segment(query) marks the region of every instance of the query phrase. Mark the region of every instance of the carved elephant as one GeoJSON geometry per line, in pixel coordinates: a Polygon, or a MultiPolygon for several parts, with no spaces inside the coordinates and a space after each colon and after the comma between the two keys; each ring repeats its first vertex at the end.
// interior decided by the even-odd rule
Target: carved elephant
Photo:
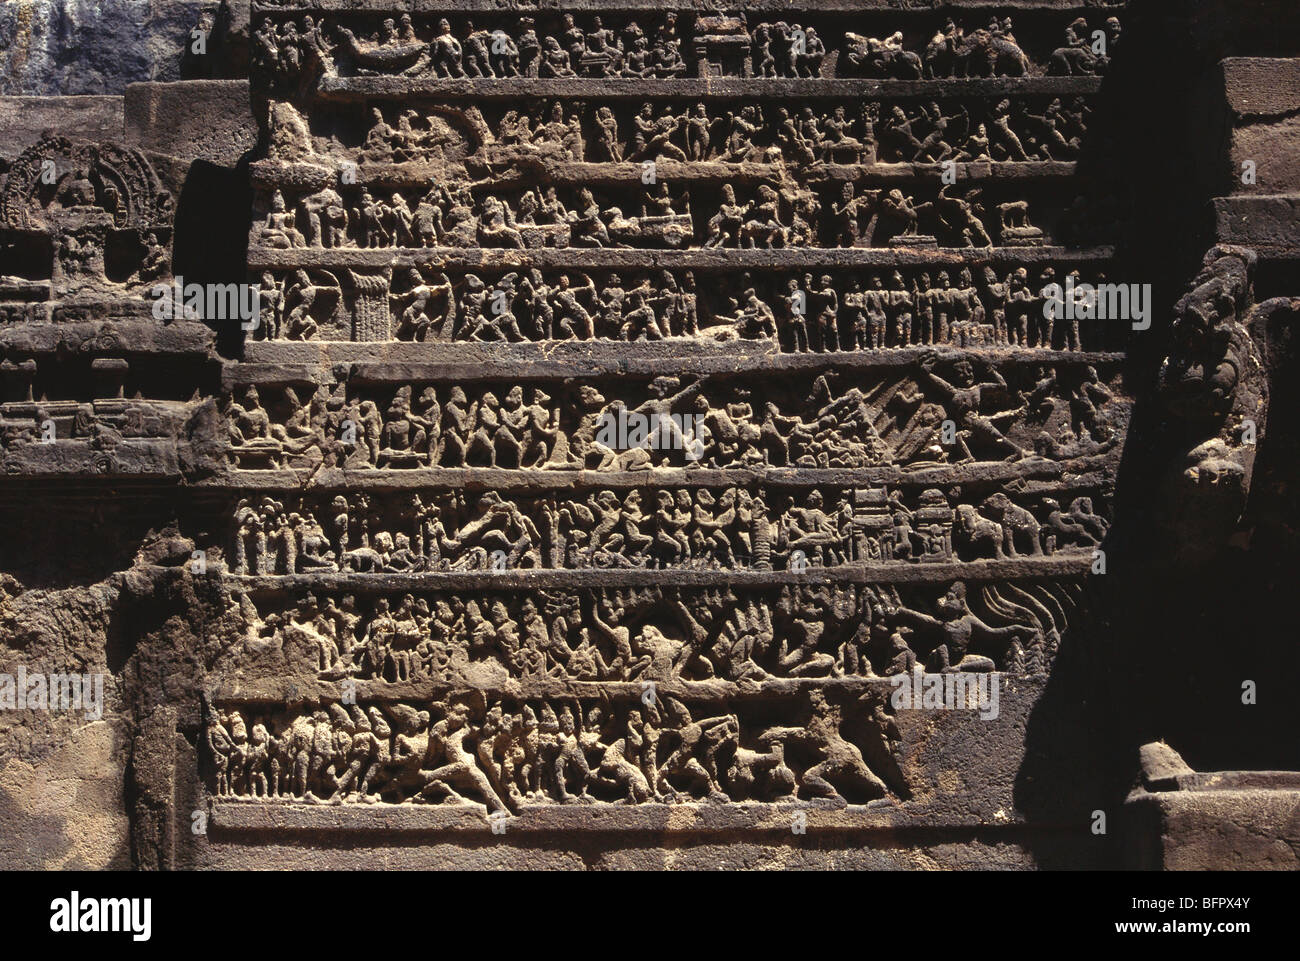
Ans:
{"type": "Polygon", "coordinates": [[[997,493],[985,499],[980,506],[982,512],[1001,526],[1003,552],[1010,557],[1019,557],[1023,552],[1035,557],[1043,554],[1040,538],[1040,525],[1031,512],[1013,503],[1005,493],[997,493]]]}

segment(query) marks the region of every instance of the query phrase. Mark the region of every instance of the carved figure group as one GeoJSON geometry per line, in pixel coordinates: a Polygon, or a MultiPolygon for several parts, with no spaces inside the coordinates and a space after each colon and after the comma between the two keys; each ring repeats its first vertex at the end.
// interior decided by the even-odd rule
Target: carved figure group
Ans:
{"type": "Polygon", "coordinates": [[[578,77],[656,79],[719,75],[793,79],[822,77],[834,61],[834,76],[913,80],[1027,76],[1037,71],[1071,75],[1104,73],[1122,37],[1118,18],[1108,17],[1103,28],[1094,29],[1080,16],[1064,28],[1065,43],[1035,65],[1016,38],[1011,16],[992,17],[986,25],[968,31],[949,17],[924,43],[922,34],[909,41],[901,29],[877,38],[850,24],[813,17],[811,22],[761,21],[751,25],[744,11],[735,15],[701,14],[680,23],[678,13],[668,10],[644,29],[635,19],[566,13],[541,19],[535,14],[518,17],[508,25],[485,26],[470,18],[420,17],[418,26],[409,13],[351,26],[316,24],[310,16],[275,23],[268,16],[253,30],[253,63],[264,82],[299,83],[305,73],[312,79],[342,70],[358,75],[388,74],[451,79],[570,78],[578,77]]]}
{"type": "Polygon", "coordinates": [[[851,737],[869,737],[887,758],[898,731],[879,703],[856,699],[844,704],[812,691],[802,711],[810,717],[803,728],[762,725],[670,697],[635,705],[453,697],[417,708],[405,703],[367,706],[334,704],[281,720],[254,721],[251,731],[240,708],[213,709],[206,726],[205,747],[217,796],[266,800],[289,799],[312,803],[476,804],[494,816],[546,804],[731,802],[821,799],[839,805],[877,800],[890,792],[886,782],[867,764],[862,748],[851,737]],[[849,720],[857,722],[854,736],[844,730],[849,720]]]}

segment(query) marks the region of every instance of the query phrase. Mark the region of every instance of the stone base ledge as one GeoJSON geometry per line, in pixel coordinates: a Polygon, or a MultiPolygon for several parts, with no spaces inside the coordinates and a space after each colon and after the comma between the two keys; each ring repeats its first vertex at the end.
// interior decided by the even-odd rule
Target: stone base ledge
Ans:
{"type": "MultiPolygon", "coordinates": [[[[470,833],[501,834],[590,834],[606,832],[691,833],[736,832],[793,832],[798,822],[808,832],[885,831],[903,828],[971,828],[969,820],[910,817],[894,800],[884,799],[864,805],[836,805],[829,801],[746,802],[742,803],[622,804],[599,802],[524,806],[518,813],[491,819],[484,805],[473,803],[449,804],[320,803],[314,804],[292,801],[213,799],[209,801],[209,830],[213,832],[378,835],[403,834],[470,833]]],[[[998,827],[1023,823],[1008,816],[998,827]]]]}
{"type": "Polygon", "coordinates": [[[416,573],[349,573],[327,572],[286,575],[223,575],[231,589],[255,593],[288,591],[408,592],[422,590],[578,588],[612,586],[778,587],[787,584],[814,584],[837,583],[943,584],[955,581],[988,582],[1014,579],[1037,579],[1088,575],[1094,563],[1090,551],[1055,556],[939,563],[859,563],[825,567],[810,566],[802,572],[727,568],[673,568],[541,569],[490,571],[443,571],[416,573]]]}
{"type": "Polygon", "coordinates": [[[442,271],[534,268],[567,270],[602,269],[648,272],[666,269],[690,269],[707,272],[763,268],[801,269],[928,267],[936,270],[982,264],[1017,265],[1046,263],[1074,265],[1114,260],[1114,247],[1069,248],[1060,246],[916,249],[901,247],[744,249],[723,248],[676,250],[641,248],[543,248],[524,250],[497,248],[273,248],[251,245],[248,252],[249,271],[307,268],[346,268],[399,271],[411,267],[427,267],[442,271]]]}
{"type": "Polygon", "coordinates": [[[1214,208],[1216,235],[1220,243],[1250,247],[1264,260],[1300,260],[1300,194],[1264,196],[1237,196],[1214,199],[1214,208]]]}
{"type": "Polygon", "coordinates": [[[91,477],[104,479],[146,476],[167,479],[179,479],[181,472],[175,440],[166,439],[126,439],[112,447],[102,448],[89,440],[60,440],[48,444],[34,443],[0,452],[0,474],[10,481],[17,475],[26,479],[72,477],[82,480],[91,477]]]}
{"type": "MultiPolygon", "coordinates": [[[[496,679],[485,675],[475,678],[417,678],[406,682],[356,678],[356,702],[366,704],[424,703],[474,691],[490,698],[545,699],[573,702],[590,698],[617,704],[641,700],[645,696],[648,681],[585,680],[539,677],[496,679]]],[[[890,700],[894,692],[917,677],[915,670],[894,675],[805,678],[775,677],[737,682],[715,678],[703,680],[662,679],[653,682],[657,698],[675,698],[688,704],[733,705],[739,702],[802,700],[815,691],[839,698],[865,698],[882,704],[890,700]]],[[[253,706],[277,708],[287,704],[323,706],[339,702],[341,680],[283,674],[272,678],[229,675],[203,693],[211,704],[239,709],[253,706]]],[[[999,696],[1022,699],[1047,681],[1046,673],[974,672],[921,672],[921,684],[947,683],[947,678],[960,674],[970,683],[988,675],[999,687],[999,696]]],[[[913,718],[900,724],[943,724],[935,718],[938,709],[902,709],[896,716],[913,718]]],[[[970,712],[943,712],[956,723],[974,716],[984,722],[975,709],[970,712]]]]}
{"type": "Polygon", "coordinates": [[[124,100],[122,96],[10,96],[0,97],[0,159],[12,160],[44,138],[45,132],[51,130],[62,136],[93,141],[121,141],[124,128],[124,100]]]}
{"type": "MultiPolygon", "coordinates": [[[[806,183],[833,181],[855,183],[862,187],[912,183],[921,179],[932,181],[947,169],[943,163],[905,163],[856,164],[824,163],[799,166],[806,183]]],[[[784,180],[790,168],[785,165],[712,161],[690,162],[655,160],[656,177],[675,183],[714,184],[769,183],[784,180]]],[[[987,161],[955,163],[953,169],[958,182],[1019,182],[1073,177],[1077,171],[1077,162],[1048,160],[1021,162],[987,161]]],[[[642,186],[643,163],[547,162],[535,168],[545,171],[545,183],[595,187],[642,186]]],[[[289,164],[267,159],[250,164],[250,177],[254,186],[267,190],[282,186],[297,189],[319,189],[336,184],[340,168],[325,161],[289,164]]],[[[355,182],[360,185],[385,187],[426,186],[445,171],[443,162],[410,162],[399,164],[359,163],[355,182]]],[[[500,185],[536,180],[535,171],[527,167],[495,180],[500,185]]]]}
{"type": "Polygon", "coordinates": [[[855,487],[884,484],[911,487],[935,487],[976,482],[1006,483],[1021,477],[1030,484],[1029,492],[1063,491],[1111,483],[1118,458],[1104,454],[1065,463],[1043,459],[1020,463],[992,462],[964,465],[939,465],[908,471],[892,465],[866,468],[659,468],[641,471],[554,471],[484,468],[338,469],[280,469],[266,470],[234,469],[196,483],[196,487],[245,491],[298,491],[309,474],[313,488],[323,491],[409,491],[465,489],[526,492],[595,487],[623,490],[651,486],[663,487],[720,488],[755,485],[791,490],[828,485],[855,487]]]}
{"type": "MultiPolygon", "coordinates": [[[[933,14],[932,8],[906,0],[800,0],[798,10],[845,13],[886,12],[897,16],[933,14]]],[[[1005,8],[1027,11],[1086,11],[1099,5],[1092,0],[963,0],[962,7],[974,12],[990,8],[1000,11],[1005,8]]],[[[669,3],[655,3],[650,0],[601,0],[591,7],[597,12],[616,11],[650,12],[664,10],[714,12],[718,9],[716,0],[673,0],[669,3]]],[[[334,12],[338,13],[359,12],[357,0],[314,0],[309,7],[293,1],[255,0],[252,6],[257,15],[334,12]]],[[[365,7],[364,12],[409,12],[415,14],[441,14],[450,10],[445,0],[386,0],[365,7]]],[[[747,13],[787,13],[790,9],[789,0],[746,0],[743,6],[747,13]]],[[[498,12],[502,10],[501,0],[458,0],[454,11],[459,13],[498,12]]],[[[529,12],[562,12],[571,8],[562,0],[534,0],[528,6],[529,12]]]]}
{"type": "Polygon", "coordinates": [[[1128,796],[1124,805],[1130,866],[1143,869],[1186,870],[1300,870],[1300,772],[1256,771],[1194,772],[1170,746],[1158,742],[1141,748],[1143,783],[1128,796]]]}
{"type": "MultiPolygon", "coordinates": [[[[828,369],[911,368],[930,353],[943,363],[975,355],[998,366],[1113,365],[1125,361],[1126,354],[1114,351],[1069,351],[1010,346],[960,348],[945,344],[826,352],[780,352],[774,339],[742,340],[712,344],[680,337],[662,341],[637,343],[608,340],[534,342],[511,344],[465,342],[261,341],[246,343],[243,362],[227,364],[222,373],[225,386],[311,383],[317,381],[319,368],[349,363],[348,380],[358,384],[384,385],[412,380],[450,380],[463,384],[524,375],[551,377],[711,374],[730,375],[742,368],[745,373],[820,374],[828,369]]],[[[1130,324],[1119,321],[1099,321],[1115,325],[1114,339],[1128,338],[1130,324]]]]}
{"type": "Polygon", "coordinates": [[[817,98],[856,100],[864,98],[1033,95],[1074,96],[1098,92],[1103,78],[1091,76],[1050,76],[906,80],[843,78],[747,78],[734,76],[672,79],[590,78],[426,78],[414,79],[394,76],[324,77],[315,91],[320,98],[344,101],[383,99],[437,98],[441,100],[496,100],[517,101],[522,98],[598,99],[604,102],[669,97],[711,100],[745,98],[807,100],[817,98]]]}

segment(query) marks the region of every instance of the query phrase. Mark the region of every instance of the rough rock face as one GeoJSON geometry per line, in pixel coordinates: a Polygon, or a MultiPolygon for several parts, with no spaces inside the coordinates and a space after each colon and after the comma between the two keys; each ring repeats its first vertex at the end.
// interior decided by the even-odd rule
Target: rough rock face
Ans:
{"type": "Polygon", "coordinates": [[[29,867],[1030,867],[1294,865],[1289,799],[1288,754],[1296,707],[1269,685],[1297,664],[1268,629],[1296,560],[1293,419],[1296,211],[1287,28],[1255,48],[1246,21],[1211,4],[1186,16],[1097,2],[952,3],[935,9],[833,0],[748,4],[743,16],[689,0],[666,8],[591,1],[569,13],[468,0],[439,6],[317,0],[303,5],[13,4],[0,8],[0,75],[13,95],[0,103],[0,858],[29,867]],[[1159,164],[1173,144],[1190,172],[1174,183],[1159,164]],[[199,23],[206,51],[183,47],[199,23]]]}
{"type": "MultiPolygon", "coordinates": [[[[129,83],[145,81],[167,82],[204,74],[208,68],[191,52],[194,29],[210,31],[209,46],[215,56],[238,44],[231,27],[237,19],[246,22],[248,3],[227,4],[204,0],[18,0],[0,5],[0,94],[58,96],[121,94],[129,83]]],[[[238,56],[234,54],[220,70],[238,70],[238,56]]]]}

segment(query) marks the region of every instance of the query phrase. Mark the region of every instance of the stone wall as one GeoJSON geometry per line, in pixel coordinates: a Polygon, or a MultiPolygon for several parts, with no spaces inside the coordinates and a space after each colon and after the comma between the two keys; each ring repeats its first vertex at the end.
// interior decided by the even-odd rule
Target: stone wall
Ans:
{"type": "Polygon", "coordinates": [[[1295,559],[1289,380],[1296,244],[1288,19],[1263,44],[1238,14],[1051,0],[912,7],[836,0],[748,4],[742,17],[687,0],[668,9],[612,0],[574,9],[314,0],[310,5],[8,4],[1,11],[0,177],[0,675],[99,677],[103,696],[74,710],[0,710],[0,815],[8,861],[28,867],[236,868],[241,867],[916,868],[1288,865],[1287,776],[1232,769],[1289,769],[1294,708],[1274,685],[1296,661],[1269,628],[1295,559]],[[1224,795],[1146,742],[1161,737],[1259,802],[1235,824],[1271,838],[1256,847],[1214,840],[1224,795]],[[1089,288],[1120,313],[1097,317],[1089,288]]]}

